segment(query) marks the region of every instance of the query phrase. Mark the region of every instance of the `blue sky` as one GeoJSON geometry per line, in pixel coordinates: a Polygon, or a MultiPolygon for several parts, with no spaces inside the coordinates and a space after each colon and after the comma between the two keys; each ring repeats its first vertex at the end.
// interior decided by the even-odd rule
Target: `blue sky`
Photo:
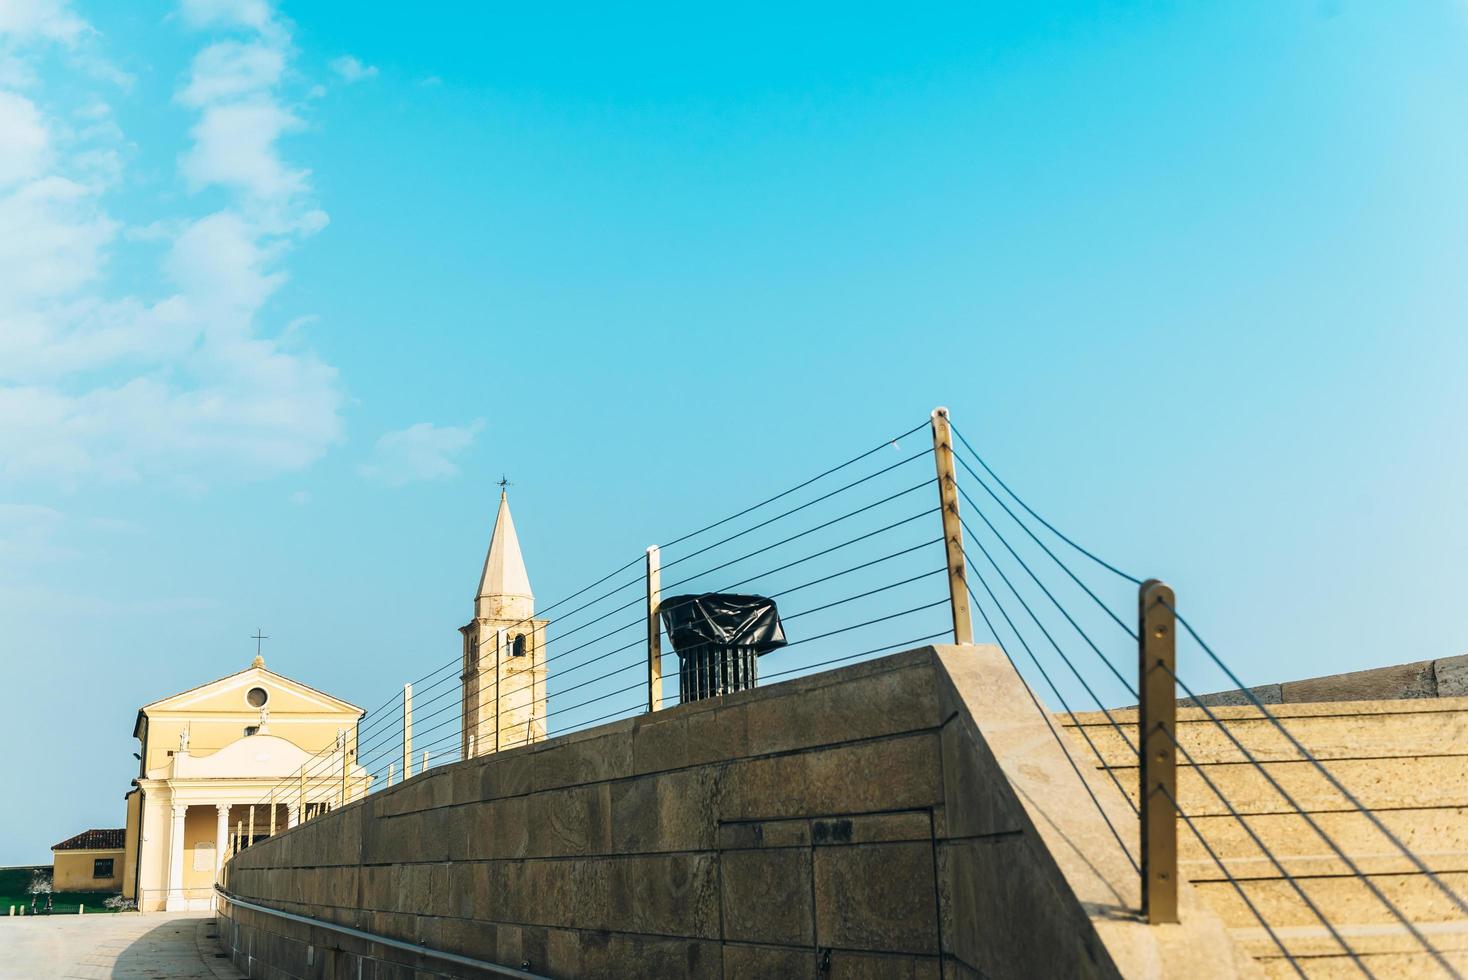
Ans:
{"type": "Polygon", "coordinates": [[[940,403],[1037,509],[1125,567],[1173,582],[1181,603],[1250,683],[1465,653],[1465,257],[1468,240],[1468,19],[1458,3],[1028,4],[724,9],[484,4],[470,10],[226,0],[117,4],[0,0],[0,643],[12,704],[8,734],[30,803],[0,828],[0,864],[46,861],[48,845],[89,826],[120,826],[139,704],[246,666],[261,625],[270,666],[367,706],[458,651],[503,472],[509,474],[519,532],[541,601],[567,595],[639,553],[918,424],[940,403]]]}

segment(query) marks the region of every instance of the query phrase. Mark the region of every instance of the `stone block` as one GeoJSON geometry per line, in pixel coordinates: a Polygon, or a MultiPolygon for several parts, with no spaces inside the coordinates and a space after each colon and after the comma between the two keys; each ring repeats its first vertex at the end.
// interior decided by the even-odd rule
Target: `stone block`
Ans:
{"type": "Polygon", "coordinates": [[[922,954],[938,954],[938,903],[932,845],[925,843],[895,843],[815,848],[814,853],[814,880],[817,944],[824,947],[922,954]]]}
{"type": "Polygon", "coordinates": [[[807,846],[811,845],[811,821],[807,819],[793,819],[789,820],[742,821],[719,824],[717,842],[720,850],[774,847],[807,846]]]}
{"type": "Polygon", "coordinates": [[[704,850],[713,848],[717,831],[716,818],[722,786],[722,769],[710,765],[618,781],[606,787],[611,810],[611,836],[609,849],[616,853],[636,853],[648,851],[704,850]]]}
{"type": "Polygon", "coordinates": [[[842,950],[830,952],[825,975],[833,980],[941,980],[941,967],[939,957],[923,958],[886,954],[862,953],[842,950]]]}
{"type": "Polygon", "coordinates": [[[920,733],[776,756],[743,760],[730,764],[719,817],[726,821],[926,808],[943,802],[937,733],[920,733]]]}
{"type": "Polygon", "coordinates": [[[787,947],[750,945],[727,942],[723,949],[723,977],[727,980],[764,980],[775,977],[785,980],[820,980],[817,951],[811,948],[799,949],[787,947]]]}
{"type": "Polygon", "coordinates": [[[1441,659],[1434,662],[1434,673],[1437,695],[1441,697],[1468,697],[1468,655],[1461,655],[1441,659]]]}
{"type": "Polygon", "coordinates": [[[633,726],[630,719],[565,736],[539,747],[533,774],[534,789],[544,790],[626,777],[632,775],[633,741],[633,726]]]}
{"type": "Polygon", "coordinates": [[[683,714],[669,711],[640,715],[633,719],[632,738],[632,773],[636,775],[679,769],[688,765],[687,717],[683,714]]]}
{"type": "Polygon", "coordinates": [[[608,853],[612,846],[612,824],[611,785],[602,783],[540,792],[527,798],[528,854],[535,856],[564,856],[608,853]]]}
{"type": "Polygon", "coordinates": [[[496,800],[492,806],[491,828],[492,834],[492,856],[501,859],[524,857],[530,853],[530,832],[527,820],[529,805],[527,797],[518,796],[496,800]]]}
{"type": "Polygon", "coordinates": [[[808,848],[768,848],[725,852],[719,857],[725,939],[736,941],[810,946],[814,938],[814,917],[811,899],[812,877],[812,854],[808,848]]]}
{"type": "MultiPolygon", "coordinates": [[[[982,976],[1007,977],[1105,976],[1114,974],[1099,941],[1080,907],[1056,894],[1051,875],[1037,863],[1025,836],[1016,834],[969,840],[942,842],[938,845],[942,930],[946,952],[982,976]]],[[[1119,907],[1114,914],[1130,915],[1132,910],[1119,907]]]]}
{"type": "Polygon", "coordinates": [[[1022,825],[1022,816],[1014,802],[1008,782],[985,744],[961,714],[954,714],[944,725],[941,738],[944,798],[942,802],[947,819],[946,835],[960,837],[1017,832],[1022,825]]]}
{"type": "Polygon", "coordinates": [[[748,752],[752,755],[782,752],[937,727],[939,723],[936,689],[932,667],[924,665],[875,671],[867,675],[842,681],[822,677],[824,683],[812,684],[783,696],[773,696],[774,688],[767,689],[766,696],[753,698],[744,707],[748,731],[748,752]]]}
{"type": "Polygon", "coordinates": [[[610,864],[609,906],[617,911],[617,921],[622,929],[632,932],[687,936],[695,938],[717,938],[719,931],[719,893],[717,883],[717,860],[713,854],[667,854],[615,858],[610,864]]]}
{"type": "Polygon", "coordinates": [[[931,814],[926,810],[894,813],[857,815],[811,820],[810,825],[811,841],[817,845],[858,844],[909,841],[929,841],[933,838],[931,814]]]}
{"type": "Polygon", "coordinates": [[[1289,703],[1406,699],[1435,697],[1437,693],[1432,661],[1425,661],[1282,683],[1282,702],[1289,703]]]}

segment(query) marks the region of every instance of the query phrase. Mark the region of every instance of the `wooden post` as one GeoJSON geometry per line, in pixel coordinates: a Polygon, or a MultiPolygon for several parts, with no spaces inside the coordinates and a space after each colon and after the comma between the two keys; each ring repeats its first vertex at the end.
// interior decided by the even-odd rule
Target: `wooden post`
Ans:
{"type": "Polygon", "coordinates": [[[402,746],[403,776],[404,780],[410,777],[412,772],[412,692],[410,683],[405,683],[403,697],[403,739],[402,746]]]}
{"type": "Polygon", "coordinates": [[[646,557],[646,602],[647,624],[648,690],[648,712],[660,711],[662,705],[661,627],[659,621],[659,614],[661,598],[660,569],[660,550],[657,545],[648,547],[646,557]]]}
{"type": "Polygon", "coordinates": [[[958,495],[948,411],[945,407],[938,407],[931,412],[935,462],[947,563],[954,640],[955,644],[973,644],[973,633],[965,566],[961,525],[958,507],[958,495]]]}
{"type": "Polygon", "coordinates": [[[1177,903],[1176,723],[1175,600],[1172,588],[1157,580],[1147,580],[1139,589],[1139,671],[1140,833],[1143,912],[1150,924],[1178,922],[1177,903]]]}

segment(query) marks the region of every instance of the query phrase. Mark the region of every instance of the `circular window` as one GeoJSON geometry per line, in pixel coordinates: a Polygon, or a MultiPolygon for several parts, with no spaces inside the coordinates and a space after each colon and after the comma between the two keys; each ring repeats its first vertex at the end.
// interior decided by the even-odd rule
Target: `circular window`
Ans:
{"type": "Polygon", "coordinates": [[[259,687],[254,687],[249,690],[246,697],[248,705],[257,708],[263,707],[268,702],[268,695],[264,688],[259,687]]]}

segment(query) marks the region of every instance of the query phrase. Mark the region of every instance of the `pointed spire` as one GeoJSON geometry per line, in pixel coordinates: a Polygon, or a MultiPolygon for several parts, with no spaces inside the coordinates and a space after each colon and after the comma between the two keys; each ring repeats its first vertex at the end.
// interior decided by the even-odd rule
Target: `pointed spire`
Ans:
{"type": "Polygon", "coordinates": [[[533,615],[533,595],[507,499],[507,492],[502,488],[498,511],[476,598],[476,616],[482,618],[523,618],[533,615]]]}

